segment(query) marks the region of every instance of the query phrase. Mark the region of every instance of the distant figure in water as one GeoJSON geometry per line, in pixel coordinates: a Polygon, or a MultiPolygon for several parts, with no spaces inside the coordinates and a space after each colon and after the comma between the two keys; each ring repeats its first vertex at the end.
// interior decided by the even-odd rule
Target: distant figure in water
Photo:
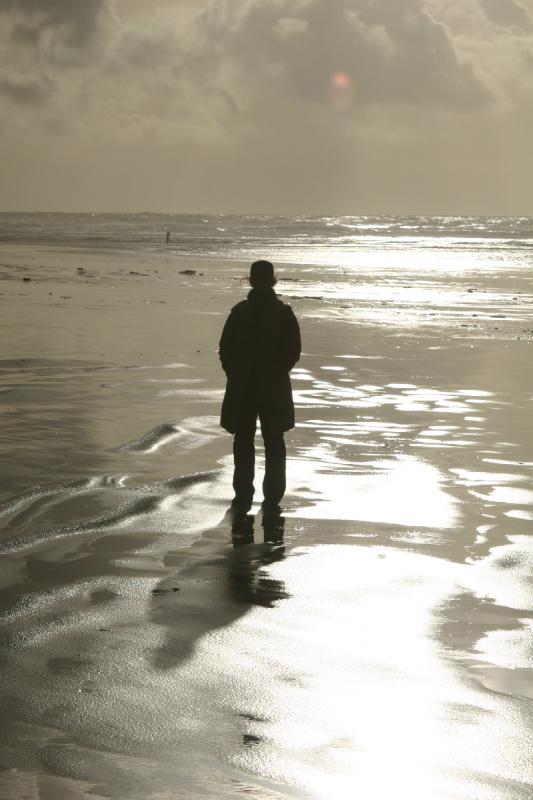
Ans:
{"type": "Polygon", "coordinates": [[[170,241],[171,234],[170,231],[167,230],[166,235],[166,245],[169,245],[170,241]]]}
{"type": "Polygon", "coordinates": [[[300,357],[301,345],[299,325],[292,309],[278,298],[273,288],[277,282],[272,263],[262,260],[251,264],[249,283],[253,286],[246,299],[234,306],[224,326],[219,347],[220,360],[227,377],[227,384],[221,412],[221,425],[234,436],[233,450],[234,458],[233,488],[236,493],[231,505],[239,511],[248,512],[253,502],[255,457],[254,440],[258,416],[265,448],[265,474],[263,484],[263,509],[277,513],[286,487],[286,453],[283,433],[295,426],[294,407],[289,373],[300,357]]]}

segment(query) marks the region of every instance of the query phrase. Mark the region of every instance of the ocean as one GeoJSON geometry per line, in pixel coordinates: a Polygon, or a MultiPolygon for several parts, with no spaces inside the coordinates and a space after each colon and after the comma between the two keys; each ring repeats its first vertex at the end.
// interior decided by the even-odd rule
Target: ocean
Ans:
{"type": "Polygon", "coordinates": [[[241,265],[241,275],[245,275],[244,265],[262,257],[273,261],[283,279],[283,290],[291,299],[316,297],[329,304],[328,314],[357,310],[357,322],[414,327],[446,323],[457,326],[476,316],[494,315],[518,322],[533,319],[533,308],[529,298],[533,260],[533,217],[329,216],[303,216],[134,214],[4,213],[0,215],[0,243],[31,245],[40,248],[74,248],[81,252],[124,251],[143,257],[187,258],[212,264],[217,261],[241,265]],[[522,306],[519,317],[515,313],[518,299],[522,306]],[[166,244],[167,230],[171,241],[166,244]]]}
{"type": "Polygon", "coordinates": [[[170,248],[182,254],[247,259],[264,252],[274,260],[285,262],[348,266],[357,265],[361,253],[380,252],[385,260],[393,254],[430,253],[437,258],[442,252],[451,250],[470,258],[476,258],[483,254],[506,265],[511,261],[517,265],[527,261],[530,265],[533,242],[533,217],[383,216],[297,216],[160,214],[36,213],[0,213],[0,242],[42,245],[102,248],[141,248],[149,253],[166,249],[165,234],[171,232],[170,248]]]}

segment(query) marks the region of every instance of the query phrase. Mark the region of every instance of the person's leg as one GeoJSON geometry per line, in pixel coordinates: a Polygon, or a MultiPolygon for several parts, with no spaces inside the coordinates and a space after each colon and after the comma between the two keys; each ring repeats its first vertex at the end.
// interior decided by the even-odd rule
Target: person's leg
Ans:
{"type": "Polygon", "coordinates": [[[265,451],[265,472],[263,484],[263,492],[265,505],[273,507],[278,506],[285,492],[286,486],[286,450],[283,432],[278,430],[273,430],[262,427],[262,433],[264,441],[265,451]]]}
{"type": "Polygon", "coordinates": [[[256,421],[235,433],[233,445],[234,463],[233,486],[235,496],[232,505],[249,509],[253,500],[254,490],[254,486],[253,482],[254,478],[255,456],[254,441],[256,421]]]}

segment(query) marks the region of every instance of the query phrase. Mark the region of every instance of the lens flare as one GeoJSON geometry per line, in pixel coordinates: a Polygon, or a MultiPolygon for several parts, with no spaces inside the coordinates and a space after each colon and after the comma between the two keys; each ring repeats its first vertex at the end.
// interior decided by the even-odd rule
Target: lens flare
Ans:
{"type": "Polygon", "coordinates": [[[330,100],[333,106],[341,110],[349,108],[352,104],[354,95],[354,89],[352,80],[346,72],[342,71],[336,71],[331,75],[329,91],[330,100]]]}
{"type": "Polygon", "coordinates": [[[342,90],[344,90],[351,87],[351,81],[349,77],[346,73],[342,72],[335,72],[332,77],[332,83],[333,87],[342,90]]]}

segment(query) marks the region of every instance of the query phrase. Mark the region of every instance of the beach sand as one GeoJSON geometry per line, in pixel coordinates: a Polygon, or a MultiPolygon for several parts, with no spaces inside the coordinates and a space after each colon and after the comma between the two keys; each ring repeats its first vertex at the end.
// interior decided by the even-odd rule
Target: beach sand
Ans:
{"type": "MultiPolygon", "coordinates": [[[[224,384],[217,353],[218,338],[228,309],[246,293],[246,263],[180,255],[25,246],[0,247],[0,394],[3,473],[0,487],[2,644],[0,798],[114,798],[170,800],[177,798],[408,798],[412,800],[524,800],[531,797],[533,729],[532,545],[533,495],[532,376],[533,297],[520,276],[434,278],[413,273],[384,283],[367,274],[354,282],[342,274],[280,264],[278,291],[300,318],[304,353],[292,376],[299,424],[288,436],[288,487],[281,520],[263,520],[258,503],[240,524],[227,511],[231,497],[231,438],[217,425],[224,384]]],[[[257,488],[263,463],[259,449],[257,488]]]]}

